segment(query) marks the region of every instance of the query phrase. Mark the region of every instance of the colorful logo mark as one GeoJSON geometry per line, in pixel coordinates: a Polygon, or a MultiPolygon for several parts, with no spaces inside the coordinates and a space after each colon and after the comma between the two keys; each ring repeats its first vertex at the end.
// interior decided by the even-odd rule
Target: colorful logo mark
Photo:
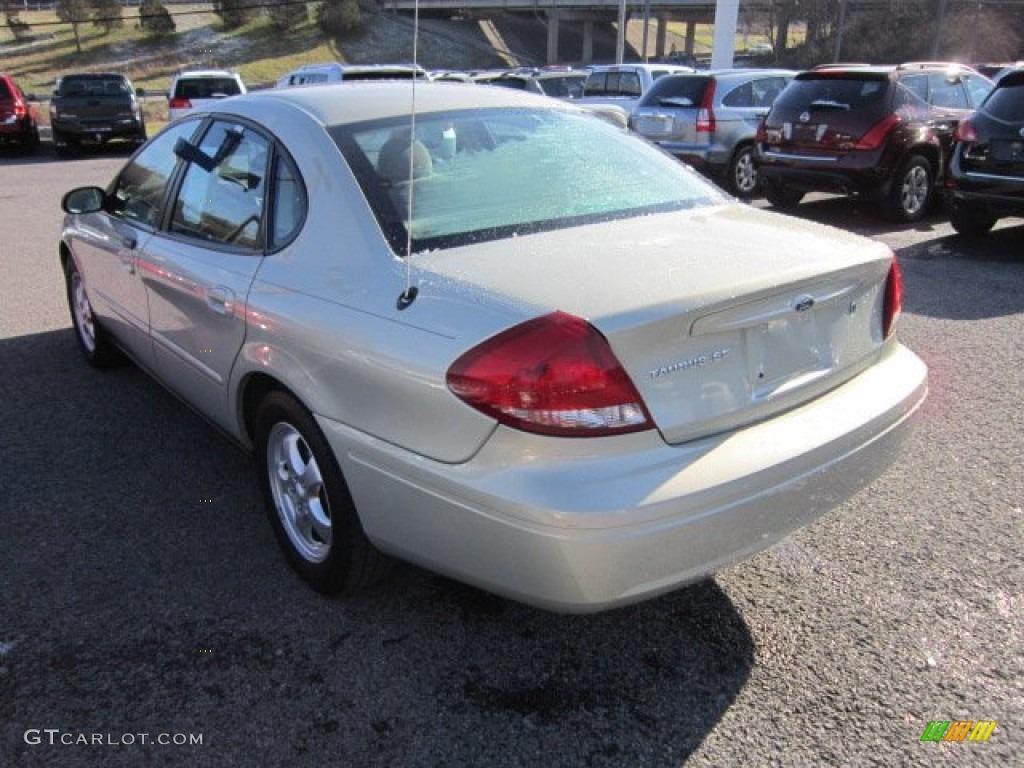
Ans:
{"type": "Polygon", "coordinates": [[[983,742],[988,740],[997,724],[997,721],[930,721],[920,739],[921,742],[930,741],[935,742],[939,741],[956,742],[968,741],[977,742],[983,742]]]}

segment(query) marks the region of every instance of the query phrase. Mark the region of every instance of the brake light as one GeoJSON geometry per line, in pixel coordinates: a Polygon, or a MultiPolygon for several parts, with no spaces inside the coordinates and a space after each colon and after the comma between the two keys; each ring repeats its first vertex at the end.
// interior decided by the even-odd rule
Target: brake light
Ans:
{"type": "Polygon", "coordinates": [[[21,101],[19,100],[14,102],[14,106],[13,108],[15,117],[19,119],[23,119],[28,113],[27,106],[21,101]]]}
{"type": "Polygon", "coordinates": [[[883,338],[889,338],[893,332],[901,314],[903,289],[902,277],[898,262],[894,256],[888,275],[886,283],[883,307],[883,338]]]}
{"type": "Polygon", "coordinates": [[[854,148],[858,150],[874,150],[879,148],[884,142],[892,130],[901,122],[901,118],[895,114],[890,114],[882,120],[877,123],[855,143],[854,148]]]}
{"type": "Polygon", "coordinates": [[[450,368],[446,377],[448,388],[460,399],[503,424],[529,432],[558,436],[603,436],[651,429],[653,425],[645,405],[632,382],[615,357],[605,338],[585,320],[562,312],[555,312],[512,327],[465,353],[450,368]]]}
{"type": "Polygon", "coordinates": [[[169,109],[191,109],[192,107],[191,102],[186,98],[172,98],[169,102],[169,109]]]}
{"type": "Polygon", "coordinates": [[[696,130],[698,133],[707,132],[714,132],[716,128],[716,120],[713,108],[713,104],[716,82],[713,78],[708,81],[707,86],[704,91],[698,110],[696,122],[696,130]]]}
{"type": "Polygon", "coordinates": [[[970,119],[964,119],[958,125],[955,134],[955,140],[967,143],[976,143],[978,140],[978,136],[974,126],[970,119]]]}

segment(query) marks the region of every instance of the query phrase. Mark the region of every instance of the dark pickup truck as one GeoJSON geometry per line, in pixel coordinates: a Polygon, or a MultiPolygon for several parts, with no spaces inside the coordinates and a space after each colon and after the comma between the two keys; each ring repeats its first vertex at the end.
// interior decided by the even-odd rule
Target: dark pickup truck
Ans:
{"type": "Polygon", "coordinates": [[[98,74],[69,74],[58,79],[50,106],[52,141],[58,153],[65,153],[85,143],[104,143],[116,139],[128,140],[134,146],[141,145],[147,138],[145,123],[135,90],[127,77],[114,73],[98,74]]]}

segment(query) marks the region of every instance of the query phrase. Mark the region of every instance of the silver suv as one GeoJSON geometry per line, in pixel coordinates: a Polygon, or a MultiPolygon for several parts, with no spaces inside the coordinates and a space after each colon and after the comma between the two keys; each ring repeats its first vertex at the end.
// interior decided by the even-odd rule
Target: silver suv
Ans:
{"type": "Polygon", "coordinates": [[[755,137],[759,123],[768,112],[774,100],[795,75],[796,71],[760,69],[729,69],[670,75],[658,79],[640,101],[630,118],[631,128],[705,174],[722,182],[729,192],[739,197],[750,197],[760,192],[760,180],[754,161],[755,137]]]}

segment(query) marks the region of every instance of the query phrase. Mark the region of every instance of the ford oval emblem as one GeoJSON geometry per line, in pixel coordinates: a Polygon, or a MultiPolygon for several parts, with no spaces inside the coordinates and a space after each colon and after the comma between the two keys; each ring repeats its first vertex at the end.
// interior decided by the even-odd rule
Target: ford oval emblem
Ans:
{"type": "Polygon", "coordinates": [[[798,118],[801,122],[805,123],[809,121],[811,116],[808,111],[805,111],[800,114],[798,118]]]}
{"type": "Polygon", "coordinates": [[[797,300],[794,306],[795,311],[800,312],[804,312],[810,309],[814,306],[815,302],[814,298],[810,296],[803,296],[797,300]]]}

